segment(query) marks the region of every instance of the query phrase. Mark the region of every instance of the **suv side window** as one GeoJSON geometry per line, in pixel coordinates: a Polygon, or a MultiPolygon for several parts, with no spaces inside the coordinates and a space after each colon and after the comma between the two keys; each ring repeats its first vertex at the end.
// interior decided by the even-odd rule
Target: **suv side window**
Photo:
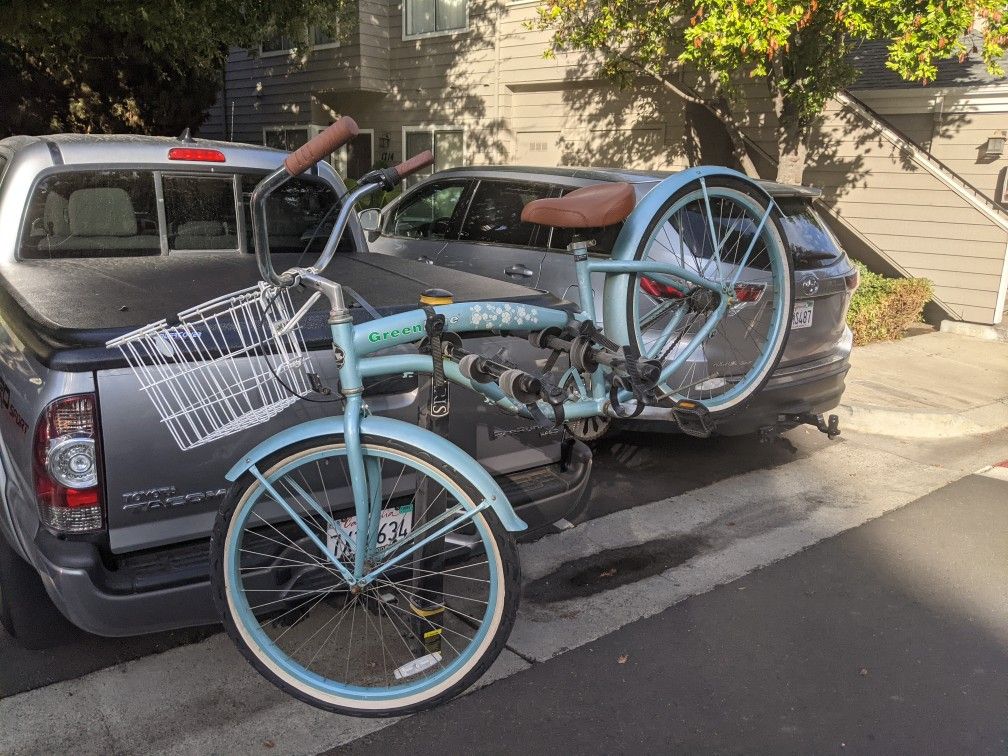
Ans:
{"type": "Polygon", "coordinates": [[[501,245],[532,246],[537,225],[521,221],[521,214],[525,204],[533,200],[549,196],[552,190],[549,185],[536,183],[481,180],[475,192],[460,233],[460,240],[489,243],[501,245]]]}
{"type": "Polygon", "coordinates": [[[449,182],[440,182],[424,186],[406,196],[395,208],[385,222],[383,232],[388,235],[416,239],[447,239],[451,232],[452,222],[469,182],[462,180],[449,182]]]}

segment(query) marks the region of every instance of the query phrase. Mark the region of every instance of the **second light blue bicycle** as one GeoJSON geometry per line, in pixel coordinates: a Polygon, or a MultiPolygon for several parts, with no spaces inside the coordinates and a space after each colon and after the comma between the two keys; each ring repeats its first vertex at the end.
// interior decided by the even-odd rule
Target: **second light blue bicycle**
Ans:
{"type": "Polygon", "coordinates": [[[547,308],[492,301],[454,303],[449,292],[429,290],[416,310],[355,325],[343,288],[323,275],[356,202],[376,191],[389,189],[433,160],[429,153],[367,176],[344,198],[326,248],[314,266],[276,272],[268,251],[266,201],[271,192],[353,138],[357,125],[345,117],[302,148],[259,184],[252,196],[254,238],[263,284],[226,296],[115,340],[182,448],[193,448],[261,422],[298,399],[326,393],[300,337],[299,321],[319,298],[327,301],[343,414],[294,426],[252,448],[230,470],[231,491],[219,513],[212,542],[213,590],[226,630],[243,654],[268,680],[302,700],[329,710],[364,716],[400,715],[435,705],[463,691],[483,674],[501,651],[515,619],[522,581],[513,533],[525,527],[492,477],[475,460],[444,438],[452,384],[480,393],[486,401],[545,430],[582,418],[631,416],[645,405],[666,406],[687,433],[709,435],[720,416],[736,410],[763,385],[782,354],[793,305],[791,265],[772,200],[753,182],[727,168],[691,168],[664,181],[636,204],[631,186],[603,184],[527,205],[524,220],[578,231],[569,251],[576,259],[581,306],[547,308]],[[364,380],[406,374],[430,376],[430,398],[417,425],[370,415],[361,395],[364,380]],[[545,369],[535,373],[466,350],[466,336],[490,332],[529,339],[548,355],[545,369]],[[592,255],[592,228],[625,222],[611,257],[592,255]],[[602,286],[602,313],[595,313],[593,283],[602,286]]]}

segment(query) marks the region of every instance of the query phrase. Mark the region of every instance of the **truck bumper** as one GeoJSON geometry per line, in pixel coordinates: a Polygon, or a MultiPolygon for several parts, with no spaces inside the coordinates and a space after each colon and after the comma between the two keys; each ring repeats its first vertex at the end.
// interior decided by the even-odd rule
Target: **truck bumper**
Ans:
{"type": "MultiPolygon", "coordinates": [[[[35,539],[34,563],[55,605],[73,624],[90,633],[108,637],[128,636],[217,623],[218,619],[211,596],[209,581],[209,542],[201,541],[115,557],[104,560],[96,544],[60,539],[41,528],[35,539]]],[[[592,460],[590,450],[580,442],[567,448],[566,458],[561,463],[495,478],[511,501],[518,515],[530,525],[524,536],[540,532],[558,520],[576,518],[584,508],[592,460]]]]}

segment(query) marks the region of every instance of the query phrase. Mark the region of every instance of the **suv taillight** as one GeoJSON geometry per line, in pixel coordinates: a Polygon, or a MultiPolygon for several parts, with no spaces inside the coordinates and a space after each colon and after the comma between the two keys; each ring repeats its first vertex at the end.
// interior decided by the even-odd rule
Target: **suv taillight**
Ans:
{"type": "Polygon", "coordinates": [[[98,440],[94,394],[79,394],[58,399],[47,406],[39,419],[34,438],[34,471],[37,502],[42,522],[51,529],[66,533],[87,533],[101,530],[104,525],[102,494],[99,483],[98,440]]]}

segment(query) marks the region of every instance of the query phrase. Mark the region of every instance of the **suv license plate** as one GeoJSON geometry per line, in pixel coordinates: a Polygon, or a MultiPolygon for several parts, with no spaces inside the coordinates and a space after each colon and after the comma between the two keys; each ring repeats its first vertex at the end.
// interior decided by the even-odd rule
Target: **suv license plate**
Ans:
{"type": "MultiPolygon", "coordinates": [[[[403,539],[412,531],[413,511],[412,504],[399,507],[393,507],[382,510],[380,520],[377,546],[382,547],[403,539]]],[[[342,560],[352,558],[352,546],[344,541],[331,527],[327,533],[327,547],[335,553],[336,557],[342,560]]],[[[357,518],[353,516],[341,520],[340,524],[349,536],[352,542],[356,535],[357,529],[357,518]]]]}
{"type": "Polygon", "coordinates": [[[806,300],[795,302],[791,326],[792,330],[811,327],[813,318],[814,301],[806,300]]]}

